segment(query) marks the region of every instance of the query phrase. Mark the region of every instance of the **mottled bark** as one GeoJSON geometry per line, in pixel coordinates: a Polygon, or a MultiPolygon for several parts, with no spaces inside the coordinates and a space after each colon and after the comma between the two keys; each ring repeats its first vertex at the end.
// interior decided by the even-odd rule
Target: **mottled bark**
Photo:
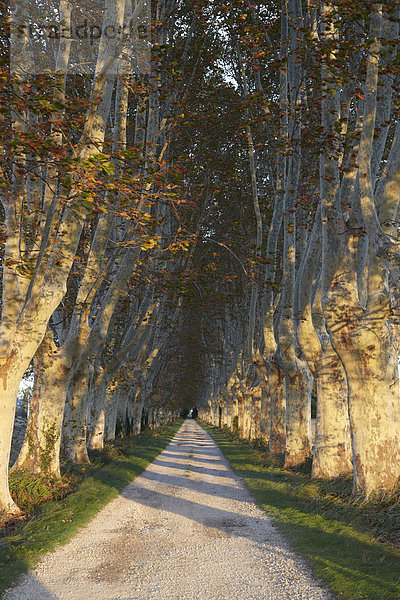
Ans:
{"type": "Polygon", "coordinates": [[[261,386],[260,417],[260,436],[263,438],[264,442],[269,443],[271,431],[271,399],[268,385],[265,381],[265,384],[261,386]]]}
{"type": "Polygon", "coordinates": [[[251,438],[251,431],[252,419],[253,405],[252,392],[248,389],[244,391],[243,398],[243,410],[242,431],[242,435],[243,439],[248,440],[251,438]]]}
{"type": "Polygon", "coordinates": [[[244,417],[245,419],[244,410],[244,395],[241,390],[238,389],[236,395],[237,405],[238,413],[237,411],[238,423],[238,433],[240,437],[244,437],[244,417]]]}
{"type": "MultiPolygon", "coordinates": [[[[393,490],[400,477],[400,409],[398,385],[397,354],[389,332],[390,298],[387,284],[388,272],[395,265],[390,259],[391,241],[383,230],[375,206],[380,205],[382,217],[386,218],[396,210],[393,204],[393,189],[386,188],[385,184],[377,186],[375,198],[374,173],[380,143],[374,143],[376,122],[380,120],[378,96],[380,49],[380,35],[382,23],[381,7],[376,5],[371,15],[366,77],[364,87],[364,99],[361,137],[358,152],[357,185],[353,187],[352,206],[348,228],[344,227],[340,207],[337,202],[339,181],[338,166],[334,156],[325,154],[321,159],[321,185],[323,236],[322,304],[333,346],[342,361],[348,382],[349,410],[352,437],[354,477],[354,494],[368,496],[377,492],[393,490]],[[368,237],[368,255],[359,242],[356,230],[365,232],[368,237]]],[[[327,132],[334,131],[338,92],[333,86],[323,109],[323,124],[327,132]]],[[[387,171],[389,188],[393,185],[398,159],[390,152],[387,171]]],[[[323,10],[330,12],[326,5],[323,10]]],[[[327,71],[326,82],[330,78],[327,71]]]]}
{"type": "Polygon", "coordinates": [[[93,450],[100,450],[104,447],[105,427],[105,407],[107,387],[109,382],[103,368],[99,367],[95,371],[90,391],[89,408],[87,435],[88,449],[93,450]]]}
{"type": "Polygon", "coordinates": [[[69,408],[66,419],[64,420],[65,440],[63,452],[66,458],[78,464],[81,464],[90,462],[88,457],[86,441],[87,437],[86,426],[87,428],[87,396],[88,374],[86,365],[81,365],[75,372],[72,378],[68,394],[69,398],[69,408]]]}
{"type": "Polygon", "coordinates": [[[398,482],[400,475],[400,409],[398,381],[397,351],[393,345],[387,321],[390,311],[390,301],[385,286],[386,272],[376,262],[370,266],[370,288],[375,288],[375,293],[370,292],[365,310],[360,306],[356,292],[356,282],[346,277],[346,281],[341,283],[339,275],[333,282],[333,292],[327,296],[324,310],[328,317],[333,344],[345,368],[349,392],[349,412],[352,436],[354,476],[354,493],[358,495],[369,495],[376,492],[392,490],[398,482]]]}
{"type": "Polygon", "coordinates": [[[299,318],[297,322],[297,336],[308,365],[314,377],[317,397],[316,431],[312,472],[313,477],[328,477],[332,478],[351,471],[352,463],[347,383],[344,369],[338,356],[332,347],[325,325],[325,321],[320,302],[319,276],[321,249],[321,224],[320,207],[318,207],[312,233],[308,241],[302,264],[297,277],[296,288],[295,311],[299,318]],[[312,298],[314,289],[318,289],[312,303],[312,298]]]}
{"type": "Polygon", "coordinates": [[[60,476],[60,463],[59,459],[61,436],[65,402],[68,380],[68,371],[65,357],[60,353],[54,343],[52,330],[48,328],[46,335],[34,357],[35,369],[35,378],[33,394],[31,402],[31,409],[24,441],[21,451],[12,469],[16,470],[21,469],[30,472],[47,476],[60,476]]]}
{"type": "Polygon", "coordinates": [[[283,370],[273,359],[270,363],[269,368],[269,389],[271,404],[271,427],[269,448],[272,454],[284,454],[286,445],[286,399],[285,380],[283,370]]]}
{"type": "Polygon", "coordinates": [[[117,414],[118,410],[119,400],[120,395],[123,393],[113,382],[107,388],[105,402],[105,442],[115,440],[116,432],[117,414]]]}
{"type": "MultiPolygon", "coordinates": [[[[50,318],[65,295],[67,279],[75,257],[86,214],[85,209],[80,206],[78,197],[68,197],[68,190],[63,189],[61,194],[50,211],[45,203],[41,208],[47,211],[48,222],[45,229],[40,228],[39,235],[34,244],[34,271],[32,277],[23,276],[23,281],[10,281],[18,271],[13,268],[14,274],[5,271],[2,293],[3,311],[0,335],[0,374],[3,380],[3,392],[0,405],[0,511],[16,512],[8,490],[8,464],[15,405],[19,384],[34,355],[43,339],[50,318]]],[[[108,85],[105,81],[104,73],[94,79],[93,94],[101,100],[91,106],[84,127],[84,131],[75,155],[82,161],[99,152],[108,115],[105,109],[108,85]]],[[[17,169],[15,183],[17,194],[2,200],[5,212],[7,229],[6,256],[19,265],[21,260],[20,251],[24,249],[26,233],[19,225],[23,222],[22,187],[23,169],[17,169]]],[[[99,52],[96,73],[117,59],[117,55],[110,61],[109,48],[104,46],[104,40],[100,40],[104,50],[99,52]]],[[[125,5],[124,0],[119,0],[108,7],[113,12],[125,5]]],[[[59,65],[65,58],[66,47],[60,47],[59,65]]],[[[25,114],[25,119],[18,119],[28,124],[29,120],[25,114]]],[[[33,72],[27,68],[25,72],[33,72]]]]}
{"type": "Polygon", "coordinates": [[[316,429],[312,473],[313,477],[333,478],[352,471],[352,454],[351,437],[348,404],[348,389],[346,375],[342,364],[337,354],[332,348],[329,340],[327,340],[327,348],[320,354],[315,374],[317,397],[316,429]]]}
{"type": "Polygon", "coordinates": [[[145,403],[144,399],[138,392],[135,397],[133,413],[132,430],[132,435],[137,435],[141,432],[142,416],[143,411],[145,403]]]}
{"type": "Polygon", "coordinates": [[[296,367],[292,369],[285,368],[286,404],[286,429],[285,468],[295,466],[304,462],[311,455],[311,401],[312,381],[309,370],[304,361],[296,359],[295,363],[296,367]]]}
{"type": "Polygon", "coordinates": [[[251,418],[250,439],[255,439],[260,438],[261,427],[261,403],[262,391],[260,386],[255,387],[257,388],[252,388],[251,393],[251,418]]]}

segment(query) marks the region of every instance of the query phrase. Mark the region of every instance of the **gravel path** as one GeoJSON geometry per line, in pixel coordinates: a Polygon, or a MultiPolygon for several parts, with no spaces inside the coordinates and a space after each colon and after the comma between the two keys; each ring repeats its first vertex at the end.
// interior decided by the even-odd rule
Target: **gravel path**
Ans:
{"type": "Polygon", "coordinates": [[[35,569],[21,578],[19,585],[6,592],[3,600],[322,600],[333,600],[331,596],[313,580],[302,560],[295,556],[287,543],[273,527],[267,515],[258,508],[240,480],[232,471],[216,445],[205,431],[192,420],[187,420],[169,445],[149,467],[66,545],[46,555],[35,569]]]}

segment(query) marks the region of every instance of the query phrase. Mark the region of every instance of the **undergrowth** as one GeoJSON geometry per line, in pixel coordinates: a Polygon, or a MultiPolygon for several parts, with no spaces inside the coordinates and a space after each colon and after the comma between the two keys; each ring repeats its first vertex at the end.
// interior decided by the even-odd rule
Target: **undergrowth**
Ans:
{"type": "Polygon", "coordinates": [[[15,502],[25,511],[25,515],[0,530],[0,596],[18,575],[31,568],[44,553],[69,540],[81,527],[87,523],[128,484],[147,467],[165,447],[183,422],[179,421],[173,425],[146,432],[134,437],[126,437],[106,445],[103,451],[94,451],[89,453],[91,463],[83,465],[68,463],[62,464],[62,476],[60,480],[39,477],[20,472],[11,473],[10,485],[15,502]]]}
{"type": "Polygon", "coordinates": [[[331,480],[323,479],[311,479],[311,460],[307,461],[296,470],[283,470],[281,457],[272,457],[262,440],[247,442],[226,430],[222,430],[201,423],[216,441],[234,469],[243,480],[261,507],[272,516],[276,525],[291,539],[295,549],[308,558],[316,576],[325,582],[340,600],[400,600],[400,490],[372,499],[362,501],[351,496],[352,480],[350,475],[331,480]]]}
{"type": "Polygon", "coordinates": [[[52,500],[60,500],[66,496],[74,490],[82,478],[75,474],[64,474],[61,479],[50,477],[43,477],[20,471],[12,472],[9,478],[10,491],[13,499],[19,508],[23,510],[27,517],[33,514],[36,508],[45,502],[52,500]]]}

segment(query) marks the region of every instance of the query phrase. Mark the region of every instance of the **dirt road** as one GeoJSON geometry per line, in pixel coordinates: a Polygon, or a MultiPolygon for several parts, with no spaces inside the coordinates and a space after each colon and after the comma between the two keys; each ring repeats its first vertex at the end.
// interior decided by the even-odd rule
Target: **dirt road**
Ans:
{"type": "Polygon", "coordinates": [[[36,569],[24,576],[18,585],[6,593],[4,600],[288,600],[331,600],[331,596],[314,582],[302,561],[291,552],[288,545],[272,526],[268,516],[258,508],[215,444],[204,430],[193,421],[187,420],[171,443],[145,471],[66,545],[46,555],[36,569]]]}

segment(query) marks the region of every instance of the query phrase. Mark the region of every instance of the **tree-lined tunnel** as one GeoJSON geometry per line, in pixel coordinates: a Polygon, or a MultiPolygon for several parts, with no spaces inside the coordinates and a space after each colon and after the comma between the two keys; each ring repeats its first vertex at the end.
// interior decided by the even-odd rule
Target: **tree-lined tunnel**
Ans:
{"type": "MultiPolygon", "coordinates": [[[[313,456],[312,476],[334,478],[353,471],[354,495],[367,496],[393,491],[400,477],[400,408],[398,379],[399,143],[399,2],[304,2],[300,0],[219,2],[162,0],[150,3],[107,0],[101,13],[89,7],[86,19],[102,19],[102,34],[92,49],[65,40],[14,34],[0,48],[1,154],[1,221],[2,310],[0,326],[0,508],[6,516],[20,512],[9,493],[8,468],[18,389],[28,372],[35,375],[24,444],[12,469],[59,478],[61,458],[80,464],[89,462],[88,450],[101,449],[107,441],[170,422],[195,407],[203,420],[239,433],[245,439],[261,438],[272,454],[283,456],[285,468],[297,467],[313,456]],[[126,34],[109,40],[105,32],[113,25],[126,34]],[[316,431],[312,434],[311,400],[314,396],[316,431]]],[[[57,24],[79,22],[84,7],[62,1],[54,7],[57,24]]],[[[13,24],[37,18],[24,3],[14,2],[13,24]]],[[[32,1],[40,16],[44,5],[32,1]]]]}

